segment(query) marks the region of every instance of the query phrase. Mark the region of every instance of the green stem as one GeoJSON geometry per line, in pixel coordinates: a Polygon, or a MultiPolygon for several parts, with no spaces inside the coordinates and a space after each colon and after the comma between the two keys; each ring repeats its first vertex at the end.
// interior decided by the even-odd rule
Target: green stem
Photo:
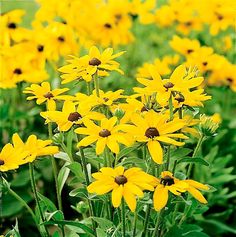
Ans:
{"type": "Polygon", "coordinates": [[[105,147],[104,151],[105,165],[107,167],[112,167],[112,160],[111,162],[109,151],[107,147],[105,147]]]}
{"type": "Polygon", "coordinates": [[[169,144],[167,152],[167,156],[166,169],[168,172],[170,160],[170,147],[171,147],[169,144]]]}
{"type": "Polygon", "coordinates": [[[138,215],[137,211],[135,211],[134,216],[134,221],[133,228],[133,232],[132,236],[135,237],[136,237],[136,231],[137,221],[138,215]]]}
{"type": "Polygon", "coordinates": [[[163,212],[164,209],[162,209],[159,213],[156,223],[154,231],[152,237],[160,237],[160,231],[161,219],[163,212]]]}
{"type": "Polygon", "coordinates": [[[94,85],[96,92],[97,97],[100,97],[99,90],[99,80],[97,72],[93,75],[94,83],[94,85]]]}
{"type": "MultiPolygon", "coordinates": [[[[36,203],[36,204],[38,208],[40,217],[42,222],[46,221],[45,220],[40,204],[39,199],[36,188],[36,184],[34,176],[34,167],[33,163],[29,163],[29,168],[31,183],[32,189],[36,203]]],[[[43,228],[45,232],[46,236],[49,236],[49,234],[45,226],[43,227],[45,228],[43,228]]]]}
{"type": "MultiPolygon", "coordinates": [[[[85,176],[86,185],[89,186],[90,182],[89,178],[89,174],[88,173],[86,160],[83,149],[81,146],[79,149],[81,156],[81,161],[83,169],[85,176]]],[[[93,206],[91,201],[89,197],[88,198],[89,210],[89,214],[90,216],[94,216],[93,206]]],[[[92,218],[92,223],[93,229],[96,233],[96,226],[94,221],[92,218]]]]}
{"type": "Polygon", "coordinates": [[[90,82],[88,82],[86,83],[87,87],[87,94],[90,95],[91,95],[91,93],[90,82]]]}
{"type": "Polygon", "coordinates": [[[172,94],[171,94],[169,99],[169,103],[170,117],[170,121],[174,120],[173,119],[173,107],[172,98],[172,94]]]}
{"type": "Polygon", "coordinates": [[[145,218],[143,232],[142,237],[145,237],[146,235],[148,226],[150,214],[151,208],[151,207],[148,203],[147,208],[145,218]]]}
{"type": "Polygon", "coordinates": [[[8,189],[9,194],[10,194],[24,206],[30,214],[36,225],[38,230],[40,233],[40,235],[44,237],[46,235],[43,233],[42,232],[39,226],[38,227],[37,219],[34,213],[30,207],[28,205],[19,195],[10,188],[10,186],[6,180],[4,180],[6,184],[6,186],[8,189]]]}
{"type": "MultiPolygon", "coordinates": [[[[56,193],[58,205],[59,210],[62,211],[62,201],[60,192],[59,188],[58,177],[57,179],[58,175],[58,170],[55,158],[53,157],[55,156],[51,156],[51,159],[53,172],[55,183],[56,189],[56,193]]],[[[49,139],[52,139],[53,134],[52,131],[52,124],[50,123],[48,123],[48,129],[49,135],[49,139]]]]}
{"type": "MultiPolygon", "coordinates": [[[[204,139],[204,135],[201,135],[199,139],[196,147],[193,153],[192,158],[195,158],[197,153],[199,150],[199,149],[201,146],[204,139]]],[[[188,168],[187,175],[188,179],[190,176],[193,165],[193,163],[191,163],[188,168]]]]}
{"type": "Polygon", "coordinates": [[[126,233],[126,226],[125,221],[126,223],[125,216],[125,205],[123,197],[122,200],[121,207],[121,211],[122,225],[122,236],[125,237],[126,233]]]}

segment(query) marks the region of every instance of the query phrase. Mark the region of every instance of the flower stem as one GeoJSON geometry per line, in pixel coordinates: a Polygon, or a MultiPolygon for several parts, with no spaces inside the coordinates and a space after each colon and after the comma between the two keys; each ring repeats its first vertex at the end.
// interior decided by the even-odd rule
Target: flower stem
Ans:
{"type": "Polygon", "coordinates": [[[10,186],[6,180],[4,178],[4,181],[6,185],[5,185],[8,189],[9,194],[10,194],[17,200],[25,207],[32,217],[37,227],[38,231],[39,231],[41,236],[44,237],[46,236],[44,232],[43,233],[39,226],[37,222],[37,219],[33,211],[32,210],[24,200],[14,191],[10,188],[10,186]]]}
{"type": "Polygon", "coordinates": [[[138,214],[136,210],[134,213],[134,221],[133,228],[133,232],[132,236],[135,237],[136,237],[136,230],[137,222],[138,214]]]}
{"type": "MultiPolygon", "coordinates": [[[[36,184],[34,176],[34,167],[33,163],[29,163],[29,168],[31,183],[32,189],[36,203],[37,206],[39,211],[40,217],[42,222],[46,221],[45,220],[40,204],[39,199],[36,188],[36,184]]],[[[49,234],[45,226],[43,226],[46,236],[49,236],[49,234]]]]}
{"type": "MultiPolygon", "coordinates": [[[[192,158],[195,158],[197,153],[199,150],[199,149],[201,146],[204,139],[204,135],[201,135],[199,139],[196,147],[193,153],[192,158]]],[[[190,164],[187,171],[187,176],[189,179],[193,165],[193,163],[190,163],[190,164]]]]}
{"type": "MultiPolygon", "coordinates": [[[[55,182],[56,190],[57,199],[59,211],[60,209],[62,212],[62,203],[61,196],[59,188],[58,177],[57,179],[58,175],[58,171],[56,161],[53,155],[52,154],[51,158],[53,173],[55,182]]],[[[48,129],[49,135],[49,139],[52,139],[52,124],[50,123],[48,123],[48,129]]]]}
{"type": "Polygon", "coordinates": [[[122,199],[121,207],[121,211],[122,225],[122,236],[125,237],[126,233],[125,217],[125,205],[123,197],[122,199]]]}
{"type": "Polygon", "coordinates": [[[154,231],[152,237],[160,237],[160,231],[161,219],[163,212],[163,208],[159,213],[156,223],[154,231]]]}
{"type": "Polygon", "coordinates": [[[86,83],[87,87],[87,94],[90,95],[91,95],[91,93],[90,82],[88,82],[86,83]]]}
{"type": "Polygon", "coordinates": [[[151,208],[150,204],[148,204],[147,207],[145,218],[143,231],[142,236],[143,237],[147,236],[146,235],[149,221],[149,220],[151,208]]]}
{"type": "MultiPolygon", "coordinates": [[[[87,168],[86,160],[83,149],[81,146],[79,149],[81,156],[81,161],[83,169],[85,176],[86,185],[88,186],[90,183],[89,176],[87,168]]],[[[94,216],[93,206],[91,201],[89,197],[88,198],[89,210],[89,214],[90,216],[94,216]]],[[[96,228],[94,220],[92,218],[92,223],[93,229],[96,233],[96,228]]]]}
{"type": "Polygon", "coordinates": [[[99,90],[99,80],[97,72],[93,75],[94,81],[94,85],[96,92],[97,97],[100,97],[99,90]]]}
{"type": "Polygon", "coordinates": [[[172,99],[172,95],[171,93],[169,100],[169,105],[170,117],[170,121],[174,120],[173,119],[173,106],[172,99]]]}

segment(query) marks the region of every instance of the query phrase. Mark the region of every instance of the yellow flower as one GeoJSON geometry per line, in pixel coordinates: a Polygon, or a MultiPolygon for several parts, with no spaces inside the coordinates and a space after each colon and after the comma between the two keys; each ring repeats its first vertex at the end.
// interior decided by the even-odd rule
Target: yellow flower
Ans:
{"type": "Polygon", "coordinates": [[[23,149],[27,154],[27,155],[23,160],[22,164],[33,162],[37,157],[41,156],[52,155],[58,153],[59,151],[57,146],[51,146],[49,145],[53,142],[50,140],[46,140],[36,139],[38,138],[34,135],[30,135],[25,143],[23,142],[17,133],[15,133],[12,138],[14,148],[18,149],[23,148],[23,149]]]}
{"type": "Polygon", "coordinates": [[[153,160],[158,164],[163,164],[163,151],[160,142],[164,142],[164,143],[173,145],[180,146],[184,145],[184,142],[180,142],[173,139],[176,138],[187,139],[187,137],[180,133],[174,133],[185,126],[185,122],[183,120],[176,118],[172,119],[174,120],[169,122],[168,123],[169,115],[153,112],[155,111],[151,110],[141,115],[139,114],[134,114],[131,119],[131,122],[135,125],[123,125],[123,130],[127,132],[134,137],[135,140],[139,142],[143,142],[147,143],[148,150],[153,160]]]}
{"type": "Polygon", "coordinates": [[[180,38],[180,37],[175,35],[171,41],[170,42],[170,46],[177,52],[185,56],[191,55],[192,53],[196,51],[200,48],[200,44],[198,40],[193,40],[186,38],[180,38]]]}
{"type": "Polygon", "coordinates": [[[50,110],[55,110],[56,108],[56,104],[55,100],[66,100],[71,98],[71,96],[63,95],[59,95],[69,90],[68,88],[58,89],[51,90],[50,84],[47,82],[43,82],[41,85],[33,84],[29,87],[25,88],[25,89],[23,92],[23,93],[28,94],[33,94],[33,96],[31,96],[27,97],[27,101],[28,100],[38,99],[36,101],[37,104],[41,104],[45,102],[46,100],[47,104],[47,109],[50,110]]]}
{"type": "Polygon", "coordinates": [[[23,160],[26,158],[27,154],[28,153],[23,150],[23,147],[16,148],[11,145],[13,144],[7,143],[2,149],[0,153],[0,172],[5,172],[11,170],[13,170],[19,168],[19,165],[21,165],[25,162],[23,160]]]}
{"type": "Polygon", "coordinates": [[[198,182],[193,180],[180,180],[174,177],[172,173],[168,171],[165,171],[161,173],[161,179],[159,180],[154,192],[153,199],[154,207],[156,211],[159,211],[166,206],[168,199],[169,194],[168,196],[169,191],[175,195],[180,196],[181,194],[182,193],[187,191],[195,198],[200,202],[205,204],[206,203],[207,203],[206,199],[205,199],[198,189],[203,190],[209,190],[209,187],[198,182]]]}
{"type": "Polygon", "coordinates": [[[46,119],[46,123],[50,122],[54,122],[58,125],[58,129],[61,131],[67,131],[75,124],[82,124],[86,118],[91,119],[99,120],[105,117],[104,116],[104,115],[97,112],[91,111],[87,108],[83,108],[82,106],[77,106],[71,101],[65,101],[63,105],[62,111],[51,111],[41,112],[40,115],[44,118],[46,119]]]}
{"type": "Polygon", "coordinates": [[[78,146],[87,146],[95,142],[96,142],[96,154],[100,155],[104,150],[106,146],[113,152],[117,154],[118,152],[119,154],[119,144],[117,143],[121,143],[127,146],[131,145],[132,141],[126,134],[119,132],[120,128],[121,125],[116,125],[117,121],[117,117],[113,117],[109,119],[105,118],[101,120],[101,125],[99,126],[89,120],[84,120],[84,125],[87,127],[83,128],[78,128],[74,131],[79,134],[87,135],[86,137],[81,140],[78,144],[78,146]]]}
{"type": "Polygon", "coordinates": [[[124,51],[113,55],[113,50],[112,48],[108,48],[104,51],[101,54],[97,47],[94,46],[90,48],[89,53],[88,55],[83,56],[79,58],[72,56],[71,55],[72,59],[68,60],[69,64],[60,68],[59,69],[60,72],[64,73],[61,77],[63,81],[62,80],[62,84],[83,78],[86,81],[90,81],[92,80],[92,76],[96,73],[98,73],[98,76],[106,76],[110,74],[107,72],[113,71],[117,71],[122,74],[124,73],[119,68],[119,63],[114,60],[114,59],[118,57],[124,53],[124,51]]]}
{"type": "Polygon", "coordinates": [[[115,208],[119,207],[121,203],[123,197],[131,211],[135,212],[136,206],[136,197],[141,198],[144,196],[143,190],[148,190],[152,191],[154,190],[153,186],[156,181],[156,178],[144,172],[139,168],[134,167],[126,170],[121,166],[115,167],[117,168],[104,167],[100,169],[100,172],[94,173],[92,175],[96,181],[89,185],[87,188],[90,193],[95,193],[98,195],[102,195],[112,191],[112,203],[115,208]]]}
{"type": "Polygon", "coordinates": [[[120,90],[122,89],[115,91],[109,91],[105,92],[101,90],[99,90],[99,97],[98,97],[95,89],[90,96],[87,96],[82,93],[77,93],[75,96],[75,97],[74,101],[78,101],[79,104],[83,107],[87,107],[90,109],[96,106],[104,105],[109,107],[115,103],[118,99],[126,97],[120,94],[122,94],[124,90],[120,90]]]}

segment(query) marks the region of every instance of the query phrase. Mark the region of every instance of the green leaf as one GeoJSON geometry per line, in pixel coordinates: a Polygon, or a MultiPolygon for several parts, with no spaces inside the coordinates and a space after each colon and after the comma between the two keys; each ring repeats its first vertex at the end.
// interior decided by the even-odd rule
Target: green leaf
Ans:
{"type": "Polygon", "coordinates": [[[202,221],[209,224],[211,224],[216,227],[217,227],[221,230],[223,230],[223,232],[227,232],[231,233],[236,234],[236,229],[231,227],[230,227],[222,222],[216,220],[210,219],[206,219],[202,221]]]}
{"type": "Polygon", "coordinates": [[[60,159],[61,159],[67,162],[70,162],[70,159],[67,153],[63,152],[60,152],[56,154],[55,153],[54,157],[60,159]]]}
{"type": "Polygon", "coordinates": [[[74,162],[66,166],[75,174],[76,178],[77,177],[83,181],[85,180],[83,171],[82,170],[81,164],[77,162],[74,162]]]}
{"type": "Polygon", "coordinates": [[[54,203],[49,199],[43,195],[41,193],[37,192],[39,198],[44,204],[47,208],[47,211],[52,212],[56,211],[57,209],[54,203]]]}
{"type": "Polygon", "coordinates": [[[192,149],[186,148],[179,148],[173,151],[171,151],[171,155],[170,153],[172,159],[175,158],[173,159],[177,159],[185,157],[190,153],[192,152],[192,149]]]}
{"type": "Polygon", "coordinates": [[[201,232],[192,232],[188,234],[184,235],[183,233],[182,236],[187,237],[208,237],[210,236],[205,233],[201,232]]]}
{"type": "Polygon", "coordinates": [[[103,229],[108,229],[112,227],[114,227],[113,221],[112,223],[111,221],[104,218],[96,217],[91,217],[94,221],[98,223],[99,226],[103,229]]]}
{"type": "Polygon", "coordinates": [[[72,190],[69,194],[70,196],[75,197],[87,198],[88,197],[87,194],[87,190],[85,188],[81,187],[82,188],[77,188],[72,190]]]}
{"type": "Polygon", "coordinates": [[[66,163],[60,170],[58,175],[58,179],[59,191],[61,195],[62,190],[67,179],[69,175],[70,171],[71,170],[67,167],[68,163],[66,163]]]}
{"type": "Polygon", "coordinates": [[[46,225],[59,225],[64,226],[66,225],[78,227],[84,231],[89,235],[87,236],[95,236],[93,230],[87,226],[81,223],[72,221],[62,221],[56,220],[58,221],[47,221],[41,224],[46,225]]]}
{"type": "Polygon", "coordinates": [[[127,147],[121,150],[117,156],[117,158],[115,159],[119,160],[123,157],[128,155],[130,153],[136,150],[142,146],[142,144],[135,144],[135,145],[131,147],[127,147]]]}
{"type": "Polygon", "coordinates": [[[182,162],[191,163],[197,163],[207,166],[209,166],[209,163],[205,160],[201,158],[196,158],[186,157],[181,159],[177,162],[180,163],[184,163],[182,162]]]}
{"type": "Polygon", "coordinates": [[[107,236],[105,231],[101,228],[96,228],[96,231],[97,237],[102,237],[107,236]]]}

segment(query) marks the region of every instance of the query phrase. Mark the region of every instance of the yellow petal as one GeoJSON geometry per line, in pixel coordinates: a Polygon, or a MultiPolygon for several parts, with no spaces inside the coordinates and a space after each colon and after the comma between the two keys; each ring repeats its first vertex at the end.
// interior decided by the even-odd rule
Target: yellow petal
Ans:
{"type": "Polygon", "coordinates": [[[113,189],[112,194],[112,203],[115,208],[119,207],[120,205],[123,194],[123,185],[118,186],[117,188],[113,189]]]}
{"type": "Polygon", "coordinates": [[[163,152],[161,146],[159,142],[154,140],[150,140],[152,141],[148,141],[148,149],[153,160],[158,164],[162,164],[163,162],[163,152]]]}
{"type": "Polygon", "coordinates": [[[154,207],[156,211],[159,211],[166,206],[168,199],[168,189],[163,186],[164,185],[160,185],[155,189],[153,197],[154,207]]]}
{"type": "Polygon", "coordinates": [[[104,138],[102,138],[98,140],[96,144],[96,154],[99,155],[104,151],[106,144],[106,140],[108,139],[104,138]]]}
{"type": "Polygon", "coordinates": [[[134,195],[130,192],[128,188],[124,188],[123,193],[123,194],[125,201],[132,212],[134,212],[136,208],[136,199],[134,195]]]}
{"type": "Polygon", "coordinates": [[[196,199],[200,202],[206,204],[207,202],[207,201],[201,193],[201,192],[196,189],[192,187],[189,187],[188,190],[189,193],[196,199]]]}

